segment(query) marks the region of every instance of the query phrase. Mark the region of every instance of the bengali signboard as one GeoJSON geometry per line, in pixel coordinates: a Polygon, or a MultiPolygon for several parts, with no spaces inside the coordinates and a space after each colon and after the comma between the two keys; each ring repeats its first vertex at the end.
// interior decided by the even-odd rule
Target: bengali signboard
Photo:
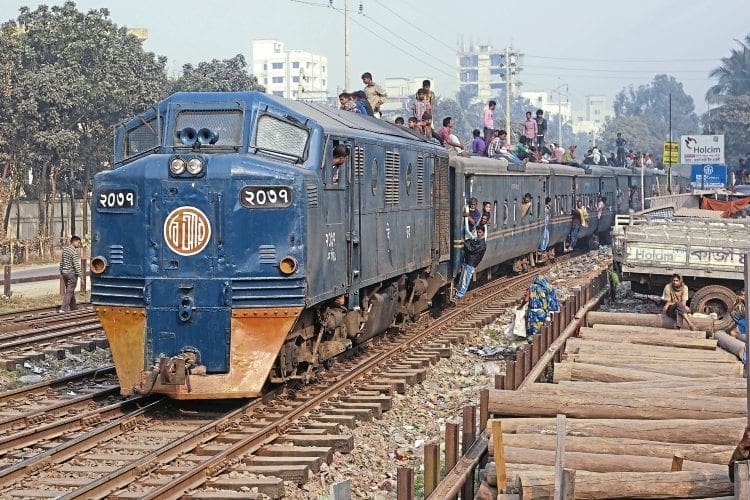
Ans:
{"type": "Polygon", "coordinates": [[[724,135],[683,135],[680,141],[680,163],[685,164],[724,164],[724,135]]]}
{"type": "Polygon", "coordinates": [[[673,165],[679,163],[680,160],[679,155],[679,141],[663,141],[663,154],[662,156],[664,165],[673,165]]]}

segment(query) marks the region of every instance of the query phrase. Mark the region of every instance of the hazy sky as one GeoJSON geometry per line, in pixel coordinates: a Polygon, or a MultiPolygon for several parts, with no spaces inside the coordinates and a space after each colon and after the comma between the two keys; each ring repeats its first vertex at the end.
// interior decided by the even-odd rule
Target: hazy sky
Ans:
{"type": "MultiPolygon", "coordinates": [[[[748,0],[540,0],[524,2],[463,2],[451,0],[349,0],[350,15],[352,87],[362,87],[358,76],[365,71],[372,71],[376,83],[386,77],[430,76],[437,94],[456,92],[456,48],[459,41],[485,41],[498,48],[511,44],[526,55],[521,79],[525,90],[551,91],[561,83],[568,84],[574,107],[580,107],[586,94],[604,94],[610,99],[625,86],[649,83],[658,72],[674,75],[694,98],[698,114],[705,111],[704,93],[713,82],[707,76],[737,43],[732,39],[743,39],[750,31],[747,21],[748,0]]],[[[77,0],[79,10],[105,7],[116,24],[149,29],[145,49],[167,57],[169,72],[178,72],[183,64],[228,58],[242,52],[251,65],[251,42],[253,38],[276,38],[284,42],[287,49],[303,49],[329,57],[329,94],[344,86],[343,15],[344,0],[332,0],[334,9],[329,7],[329,0],[77,0]]],[[[0,19],[16,18],[19,6],[56,5],[64,1],[34,1],[0,0],[0,19]]]]}

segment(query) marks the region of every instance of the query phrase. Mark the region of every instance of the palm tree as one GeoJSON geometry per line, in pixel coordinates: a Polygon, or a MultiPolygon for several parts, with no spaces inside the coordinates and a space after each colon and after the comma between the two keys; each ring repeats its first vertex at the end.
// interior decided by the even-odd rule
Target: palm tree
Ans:
{"type": "Polygon", "coordinates": [[[750,93],[750,35],[746,35],[744,42],[737,40],[741,48],[731,50],[730,56],[721,59],[722,63],[720,67],[714,69],[710,72],[709,77],[718,79],[718,83],[707,90],[706,99],[709,100],[722,96],[737,96],[750,93]]]}

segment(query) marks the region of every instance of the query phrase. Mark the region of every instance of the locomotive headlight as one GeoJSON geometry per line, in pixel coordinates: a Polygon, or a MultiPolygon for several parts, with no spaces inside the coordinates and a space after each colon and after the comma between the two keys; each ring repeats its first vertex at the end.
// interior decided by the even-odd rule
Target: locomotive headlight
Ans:
{"type": "Polygon", "coordinates": [[[294,273],[297,269],[298,265],[297,261],[294,257],[286,256],[279,261],[279,269],[283,275],[290,275],[294,273]]]}
{"type": "Polygon", "coordinates": [[[92,258],[90,262],[90,271],[95,274],[102,274],[107,267],[107,261],[105,257],[101,256],[97,256],[92,258]]]}
{"type": "Polygon", "coordinates": [[[195,157],[188,160],[187,165],[187,171],[193,175],[197,175],[201,173],[203,169],[203,163],[200,158],[195,157]]]}
{"type": "Polygon", "coordinates": [[[185,171],[186,165],[185,161],[181,158],[177,157],[171,160],[169,168],[170,168],[170,172],[174,175],[180,175],[185,171]]]}

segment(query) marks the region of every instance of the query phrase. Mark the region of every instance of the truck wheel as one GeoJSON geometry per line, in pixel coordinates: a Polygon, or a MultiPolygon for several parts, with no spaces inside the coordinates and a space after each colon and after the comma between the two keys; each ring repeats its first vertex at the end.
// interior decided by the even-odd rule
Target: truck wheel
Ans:
{"type": "Polygon", "coordinates": [[[719,285],[711,285],[700,288],[691,298],[691,308],[692,312],[705,314],[716,313],[718,318],[715,324],[715,329],[720,330],[729,331],[734,323],[730,315],[736,296],[729,288],[719,285]]]}

